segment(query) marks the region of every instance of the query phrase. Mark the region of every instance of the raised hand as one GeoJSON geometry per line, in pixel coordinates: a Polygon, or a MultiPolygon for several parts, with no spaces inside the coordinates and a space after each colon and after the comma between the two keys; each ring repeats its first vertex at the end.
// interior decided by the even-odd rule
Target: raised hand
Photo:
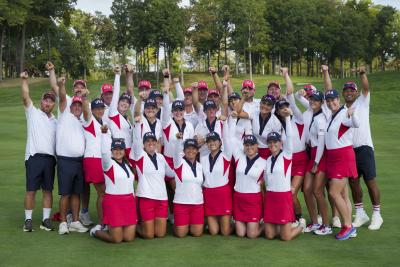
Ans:
{"type": "Polygon", "coordinates": [[[20,73],[20,78],[24,80],[27,80],[29,78],[29,74],[25,71],[20,73]]]}
{"type": "Polygon", "coordinates": [[[47,69],[49,71],[54,69],[55,67],[53,63],[49,61],[45,64],[46,71],[47,69]]]}
{"type": "Polygon", "coordinates": [[[128,73],[133,73],[134,71],[134,66],[130,64],[125,64],[124,67],[125,72],[128,73]]]}
{"type": "Polygon", "coordinates": [[[138,96],[139,96],[141,100],[144,100],[146,97],[146,92],[144,91],[140,91],[142,92],[139,92],[138,96]]]}
{"type": "Polygon", "coordinates": [[[293,111],[288,107],[287,107],[283,109],[282,112],[284,117],[287,117],[293,115],[293,111]]]}
{"type": "Polygon", "coordinates": [[[173,82],[175,83],[179,83],[180,82],[179,78],[175,77],[177,78],[173,78],[173,82]]]}
{"type": "Polygon", "coordinates": [[[210,74],[215,74],[217,71],[215,67],[209,67],[209,70],[210,74]]]}
{"type": "Polygon", "coordinates": [[[288,68],[286,67],[281,67],[280,70],[283,76],[286,76],[284,75],[288,74],[288,68]]]}
{"type": "Polygon", "coordinates": [[[65,86],[66,80],[66,78],[64,77],[60,77],[59,79],[58,77],[57,83],[59,87],[64,86],[65,86]]]}
{"type": "Polygon", "coordinates": [[[329,67],[326,65],[321,65],[321,72],[325,72],[329,71],[329,67]]]}
{"type": "Polygon", "coordinates": [[[102,125],[100,128],[102,133],[104,133],[104,134],[108,132],[108,126],[106,125],[102,125]]]}
{"type": "Polygon", "coordinates": [[[121,75],[121,67],[117,65],[117,66],[114,67],[114,73],[119,75],[120,73],[121,75]]]}
{"type": "Polygon", "coordinates": [[[358,68],[358,72],[361,74],[366,72],[366,67],[363,65],[358,68]]]}
{"type": "Polygon", "coordinates": [[[349,118],[354,114],[355,108],[351,108],[347,109],[347,117],[349,118]]]}
{"type": "Polygon", "coordinates": [[[170,76],[170,72],[169,69],[163,69],[162,72],[163,76],[165,77],[169,76],[168,77],[170,76]]]}
{"type": "Polygon", "coordinates": [[[300,89],[298,92],[298,94],[304,97],[306,96],[306,93],[304,89],[300,89]]]}
{"type": "Polygon", "coordinates": [[[198,82],[193,82],[191,85],[192,88],[197,88],[198,86],[198,82]]]}

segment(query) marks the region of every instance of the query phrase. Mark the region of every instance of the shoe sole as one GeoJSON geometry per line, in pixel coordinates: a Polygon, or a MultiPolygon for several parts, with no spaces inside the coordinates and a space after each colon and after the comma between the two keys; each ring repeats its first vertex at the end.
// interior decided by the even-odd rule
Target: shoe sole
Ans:
{"type": "Polygon", "coordinates": [[[357,232],[353,232],[355,233],[350,234],[347,236],[346,237],[338,238],[335,236],[336,239],[341,241],[346,240],[350,238],[355,238],[357,236],[357,232]]]}
{"type": "Polygon", "coordinates": [[[89,231],[89,229],[87,230],[81,230],[69,229],[70,232],[76,232],[81,233],[85,233],[89,231]]]}
{"type": "Polygon", "coordinates": [[[70,233],[68,232],[66,232],[62,233],[58,232],[59,235],[66,235],[70,233]]]}
{"type": "Polygon", "coordinates": [[[332,232],[324,233],[318,233],[314,232],[315,235],[319,236],[332,235],[333,232],[331,231],[332,232]]]}
{"type": "Polygon", "coordinates": [[[54,231],[54,227],[53,229],[45,227],[46,226],[40,225],[40,229],[47,231],[54,231]]]}
{"type": "Polygon", "coordinates": [[[31,229],[27,229],[23,228],[23,231],[26,232],[32,232],[35,230],[31,229]]]}
{"type": "Polygon", "coordinates": [[[352,225],[357,228],[361,227],[362,226],[368,222],[369,222],[369,219],[359,224],[355,224],[353,223],[352,225]]]}

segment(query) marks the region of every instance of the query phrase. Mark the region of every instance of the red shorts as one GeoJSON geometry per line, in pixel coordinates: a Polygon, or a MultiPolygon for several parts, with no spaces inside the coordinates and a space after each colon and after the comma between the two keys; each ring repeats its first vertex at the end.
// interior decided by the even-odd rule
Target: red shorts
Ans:
{"type": "Polygon", "coordinates": [[[300,151],[302,152],[294,153],[293,154],[292,159],[292,163],[291,176],[300,176],[304,177],[306,172],[307,166],[309,162],[309,159],[306,151],[300,151]]]}
{"type": "Polygon", "coordinates": [[[86,183],[92,183],[96,184],[105,182],[104,174],[102,166],[102,162],[101,158],[88,157],[83,159],[83,167],[84,175],[86,183]]]}
{"type": "Polygon", "coordinates": [[[244,193],[234,192],[233,201],[233,214],[234,220],[244,222],[259,222],[262,217],[262,192],[256,193],[244,193]]]}
{"type": "Polygon", "coordinates": [[[102,204],[103,212],[103,223],[111,226],[112,227],[117,227],[133,225],[137,225],[137,219],[135,198],[133,194],[115,195],[105,194],[103,200],[102,204]]]}
{"type": "MultiPolygon", "coordinates": [[[[169,157],[164,155],[164,157],[167,163],[172,170],[174,170],[174,167],[173,158],[169,157]]],[[[165,180],[168,181],[175,179],[173,178],[175,177],[165,176],[165,180]]]]}
{"type": "Polygon", "coordinates": [[[180,226],[193,225],[200,224],[198,225],[204,224],[204,209],[203,204],[182,204],[174,203],[173,209],[174,211],[174,225],[176,226],[180,226]]]}
{"type": "Polygon", "coordinates": [[[139,213],[141,221],[146,221],[153,220],[156,218],[167,218],[168,216],[168,201],[166,200],[158,200],[140,197],[138,199],[138,203],[139,213]]]}
{"type": "Polygon", "coordinates": [[[204,204],[204,208],[205,216],[217,216],[230,215],[232,212],[232,192],[229,184],[223,186],[214,188],[203,188],[204,204]]]}
{"type": "Polygon", "coordinates": [[[353,178],[357,179],[358,177],[354,150],[352,146],[345,147],[336,149],[326,150],[326,161],[327,177],[330,179],[334,178],[338,179],[349,178],[353,178]]]}
{"type": "Polygon", "coordinates": [[[270,148],[258,148],[258,153],[260,157],[266,160],[271,154],[270,150],[268,149],[270,148]]]}
{"type": "MultiPolygon", "coordinates": [[[[307,170],[307,172],[311,172],[312,169],[315,161],[317,151],[317,147],[312,147],[311,150],[311,157],[308,163],[307,170]]],[[[326,150],[325,150],[321,158],[317,168],[317,172],[326,172],[326,150]]]]}
{"type": "Polygon", "coordinates": [[[267,191],[265,196],[264,215],[263,219],[264,223],[279,224],[286,224],[295,221],[292,193],[290,191],[286,192],[277,192],[267,191]]]}

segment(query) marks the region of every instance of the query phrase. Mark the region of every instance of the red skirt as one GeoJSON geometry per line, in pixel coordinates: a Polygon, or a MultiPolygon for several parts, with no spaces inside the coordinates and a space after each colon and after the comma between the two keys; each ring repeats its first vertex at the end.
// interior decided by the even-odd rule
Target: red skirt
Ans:
{"type": "Polygon", "coordinates": [[[302,152],[294,153],[293,152],[292,161],[292,165],[291,176],[300,176],[304,177],[306,172],[307,166],[309,162],[309,159],[306,151],[300,151],[302,152]]]}
{"type": "Polygon", "coordinates": [[[137,218],[135,198],[133,194],[116,195],[106,194],[105,193],[102,204],[103,210],[103,223],[111,226],[112,227],[119,227],[133,225],[137,225],[137,218]]]}
{"type": "MultiPolygon", "coordinates": [[[[164,156],[165,159],[167,163],[172,170],[174,170],[174,167],[173,158],[166,156],[164,156]]],[[[165,180],[168,181],[175,179],[173,178],[175,177],[165,176],[165,180]]]]}
{"type": "Polygon", "coordinates": [[[270,148],[258,148],[258,153],[260,157],[266,160],[271,154],[271,153],[269,149],[270,148]]]}
{"type": "Polygon", "coordinates": [[[352,178],[357,179],[358,177],[357,169],[356,165],[355,154],[352,146],[345,147],[336,149],[326,150],[326,161],[327,177],[330,179],[337,178],[335,179],[352,178]]]}
{"type": "Polygon", "coordinates": [[[292,194],[290,191],[286,192],[277,192],[267,191],[265,196],[264,213],[264,218],[263,216],[264,223],[279,224],[286,224],[295,221],[292,194]]]}
{"type": "Polygon", "coordinates": [[[242,222],[259,222],[262,217],[262,192],[256,193],[244,193],[234,192],[233,203],[233,214],[234,220],[242,222]]]}
{"type": "Polygon", "coordinates": [[[105,182],[104,174],[103,171],[101,158],[88,157],[83,159],[83,167],[84,175],[86,183],[92,183],[96,184],[105,182]]]}
{"type": "Polygon", "coordinates": [[[204,204],[205,216],[217,216],[230,215],[232,212],[232,192],[229,184],[214,188],[209,188],[203,187],[204,204]]]}
{"type": "MultiPolygon", "coordinates": [[[[312,169],[315,161],[317,151],[317,147],[312,147],[311,150],[311,157],[308,163],[307,170],[307,172],[311,172],[312,169]]],[[[321,158],[317,168],[317,173],[320,172],[326,172],[326,150],[324,150],[324,152],[321,158]]]]}
{"type": "Polygon", "coordinates": [[[167,218],[168,216],[168,201],[166,200],[158,200],[141,197],[137,198],[138,203],[139,213],[141,221],[146,221],[153,220],[157,218],[167,218]]]}
{"type": "Polygon", "coordinates": [[[204,224],[204,209],[203,204],[184,204],[174,203],[173,207],[174,213],[174,225],[177,226],[196,225],[200,225],[204,224]]]}

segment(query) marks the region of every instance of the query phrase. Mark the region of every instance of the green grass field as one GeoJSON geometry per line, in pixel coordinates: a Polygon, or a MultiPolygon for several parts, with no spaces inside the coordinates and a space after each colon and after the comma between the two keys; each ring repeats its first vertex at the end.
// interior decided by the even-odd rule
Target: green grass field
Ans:
{"type": "MultiPolygon", "coordinates": [[[[37,194],[36,209],[33,217],[35,233],[23,233],[22,226],[24,218],[23,205],[25,182],[24,156],[26,137],[26,125],[19,87],[0,86],[0,174],[0,266],[110,266],[268,266],[400,266],[400,231],[396,224],[400,209],[400,181],[398,177],[400,173],[400,134],[398,128],[400,124],[399,106],[400,102],[400,73],[388,72],[369,75],[372,93],[371,122],[375,148],[379,183],[382,195],[382,212],[384,223],[380,231],[373,232],[364,227],[358,230],[358,237],[347,241],[336,241],[333,236],[317,237],[310,234],[303,234],[291,242],[269,241],[261,237],[256,240],[250,240],[233,236],[227,237],[212,237],[207,234],[200,238],[189,237],[182,239],[174,238],[171,233],[166,238],[151,240],[136,239],[134,242],[117,245],[107,244],[91,237],[87,234],[73,234],[60,236],[55,232],[45,232],[38,229],[42,214],[41,207],[41,194],[37,194]]],[[[31,86],[31,94],[36,105],[41,94],[49,85],[45,82],[38,82],[31,86]]],[[[272,79],[283,80],[278,77],[256,76],[257,95],[261,96],[265,91],[265,84],[272,79]]],[[[319,89],[322,85],[322,80],[317,78],[295,77],[294,83],[313,82],[319,89]]],[[[208,76],[196,74],[187,74],[185,80],[187,85],[196,80],[203,79],[211,81],[208,76]]],[[[364,186],[364,203],[369,214],[371,213],[371,205],[364,186]]],[[[92,93],[99,90],[101,82],[88,82],[92,93]]],[[[94,190],[92,190],[91,216],[95,219],[94,196],[94,190]]],[[[238,89],[241,81],[244,77],[233,78],[234,89],[238,89]]],[[[55,189],[53,211],[58,210],[58,197],[55,189]]],[[[334,80],[337,89],[343,84],[343,80],[334,80]]]]}

